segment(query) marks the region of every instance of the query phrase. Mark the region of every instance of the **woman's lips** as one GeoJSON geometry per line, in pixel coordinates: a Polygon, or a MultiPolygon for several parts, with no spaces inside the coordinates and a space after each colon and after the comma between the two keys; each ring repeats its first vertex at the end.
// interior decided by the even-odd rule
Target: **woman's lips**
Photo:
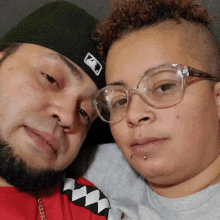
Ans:
{"type": "Polygon", "coordinates": [[[147,138],[145,139],[137,140],[133,141],[131,146],[133,151],[134,155],[141,155],[139,156],[147,155],[158,150],[164,143],[167,139],[168,138],[147,138]]]}

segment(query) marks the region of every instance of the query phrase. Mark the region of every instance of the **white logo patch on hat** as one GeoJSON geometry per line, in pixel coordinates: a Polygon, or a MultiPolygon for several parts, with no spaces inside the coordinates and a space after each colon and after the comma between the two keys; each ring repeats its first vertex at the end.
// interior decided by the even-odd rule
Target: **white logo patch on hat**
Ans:
{"type": "Polygon", "coordinates": [[[102,65],[100,63],[93,55],[88,52],[84,60],[84,63],[90,67],[97,76],[99,76],[100,73],[102,69],[102,65]]]}

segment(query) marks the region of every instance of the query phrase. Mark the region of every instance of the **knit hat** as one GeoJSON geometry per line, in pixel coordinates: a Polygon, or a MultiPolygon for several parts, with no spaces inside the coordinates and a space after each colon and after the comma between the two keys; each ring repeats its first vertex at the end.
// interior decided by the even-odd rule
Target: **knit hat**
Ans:
{"type": "Polygon", "coordinates": [[[105,84],[104,68],[98,59],[100,59],[98,55],[96,42],[92,38],[92,33],[98,21],[82,9],[70,3],[63,1],[49,3],[40,8],[29,15],[3,37],[0,41],[0,48],[4,48],[13,43],[31,43],[46,47],[55,51],[67,57],[85,71],[95,83],[99,89],[106,85],[105,84]]]}

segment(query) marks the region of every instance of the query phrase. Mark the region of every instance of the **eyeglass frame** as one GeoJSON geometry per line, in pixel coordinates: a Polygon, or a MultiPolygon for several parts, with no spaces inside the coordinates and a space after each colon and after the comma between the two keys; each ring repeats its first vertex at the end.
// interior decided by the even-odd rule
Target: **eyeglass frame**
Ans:
{"type": "Polygon", "coordinates": [[[97,92],[95,96],[92,100],[92,104],[101,119],[105,122],[109,123],[113,123],[117,122],[121,120],[125,117],[126,113],[131,101],[131,97],[135,94],[139,95],[145,103],[146,103],[152,107],[157,109],[168,108],[177,104],[182,101],[184,94],[185,90],[186,78],[190,76],[202,78],[206,80],[210,80],[216,82],[220,82],[220,79],[217,77],[205,72],[192,67],[180,64],[171,64],[167,63],[150,69],[146,71],[139,81],[135,89],[128,89],[124,88],[122,89],[120,85],[109,85],[105,87],[104,87],[97,92]],[[171,105],[166,107],[155,107],[144,98],[140,91],[140,85],[143,80],[144,79],[151,76],[147,76],[148,71],[149,72],[159,68],[166,67],[168,66],[173,67],[181,66],[182,68],[181,70],[180,68],[182,74],[181,78],[183,85],[183,94],[179,101],[174,104],[171,105]],[[101,92],[107,89],[113,87],[115,88],[120,87],[124,92],[125,90],[128,99],[128,103],[126,109],[126,110],[123,114],[125,115],[124,116],[118,120],[114,121],[109,121],[103,118],[98,109],[96,99],[101,92]]]}

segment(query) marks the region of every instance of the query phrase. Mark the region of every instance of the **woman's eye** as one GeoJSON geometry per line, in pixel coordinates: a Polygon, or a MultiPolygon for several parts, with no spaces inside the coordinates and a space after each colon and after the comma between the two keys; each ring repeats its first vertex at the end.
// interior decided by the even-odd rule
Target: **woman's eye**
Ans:
{"type": "Polygon", "coordinates": [[[161,91],[165,92],[166,91],[171,89],[174,85],[172,84],[165,84],[160,86],[161,91]]]}
{"type": "Polygon", "coordinates": [[[152,88],[148,90],[151,90],[153,94],[164,95],[168,95],[175,94],[175,92],[177,92],[178,87],[179,89],[180,84],[177,82],[173,80],[162,80],[164,81],[160,81],[154,84],[152,88]]]}
{"type": "Polygon", "coordinates": [[[154,90],[154,94],[157,95],[155,94],[160,95],[168,95],[172,94],[176,92],[175,87],[176,89],[176,85],[174,84],[163,84],[159,86],[154,90]]]}
{"type": "Polygon", "coordinates": [[[122,106],[126,104],[127,103],[127,99],[125,97],[124,99],[120,99],[113,103],[112,108],[114,108],[122,106]]]}
{"type": "Polygon", "coordinates": [[[48,82],[52,84],[57,84],[55,85],[59,86],[58,82],[51,76],[47,74],[43,73],[44,77],[46,78],[48,82]]]}

